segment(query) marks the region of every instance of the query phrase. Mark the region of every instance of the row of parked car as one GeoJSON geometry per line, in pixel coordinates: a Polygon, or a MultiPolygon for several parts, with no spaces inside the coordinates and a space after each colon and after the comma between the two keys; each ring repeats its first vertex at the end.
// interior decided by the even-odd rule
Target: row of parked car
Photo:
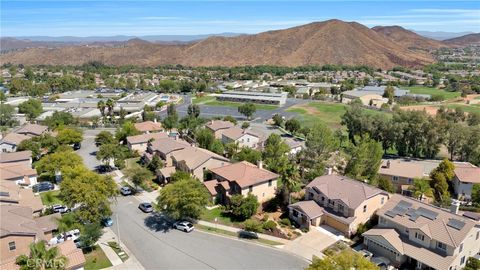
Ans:
{"type": "MultiPolygon", "coordinates": [[[[182,220],[180,221],[174,222],[172,227],[175,229],[186,232],[190,232],[194,230],[194,227],[192,223],[188,221],[182,220]]],[[[138,207],[142,212],[147,213],[151,213],[155,210],[154,209],[151,203],[147,202],[141,202],[138,207]]]]}

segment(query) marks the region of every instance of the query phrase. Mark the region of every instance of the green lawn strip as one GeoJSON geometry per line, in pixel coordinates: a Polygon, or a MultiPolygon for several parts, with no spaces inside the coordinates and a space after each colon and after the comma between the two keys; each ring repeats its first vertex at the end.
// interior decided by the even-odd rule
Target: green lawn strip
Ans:
{"type": "Polygon", "coordinates": [[[120,258],[123,262],[127,260],[129,258],[127,254],[120,248],[117,242],[111,241],[112,242],[108,242],[108,244],[120,258]]]}
{"type": "Polygon", "coordinates": [[[458,107],[462,108],[464,112],[471,113],[477,112],[480,113],[480,108],[479,106],[475,106],[462,104],[449,104],[448,103],[447,108],[452,109],[454,109],[458,107]]]}
{"type": "Polygon", "coordinates": [[[478,96],[473,99],[477,99],[476,100],[480,99],[480,96],[478,96]]]}
{"type": "Polygon", "coordinates": [[[84,253],[84,254],[86,261],[84,267],[85,270],[94,270],[107,268],[112,266],[111,262],[109,260],[101,248],[97,245],[95,245],[91,251],[84,253]]]}
{"type": "Polygon", "coordinates": [[[216,99],[215,96],[203,96],[201,97],[192,97],[192,103],[195,104],[204,104],[205,102],[214,101],[216,99]]]}
{"type": "MultiPolygon", "coordinates": [[[[199,224],[196,224],[195,227],[200,230],[203,231],[229,236],[236,237],[238,238],[238,233],[224,230],[212,227],[199,224]]],[[[239,238],[247,241],[251,241],[267,245],[275,246],[276,245],[283,245],[283,243],[278,242],[270,240],[260,238],[258,239],[251,239],[239,238]]]]}
{"type": "MultiPolygon", "coordinates": [[[[240,102],[220,101],[214,100],[210,100],[212,101],[208,101],[201,104],[211,106],[232,107],[236,108],[244,104],[245,103],[240,102]]],[[[278,108],[278,106],[274,105],[254,104],[257,110],[274,110],[278,108]]]]}
{"type": "Polygon", "coordinates": [[[420,86],[414,86],[410,87],[401,87],[411,91],[409,92],[415,94],[419,94],[438,95],[443,95],[446,100],[453,99],[459,97],[461,93],[459,92],[451,92],[443,90],[430,87],[420,86]]]}
{"type": "Polygon", "coordinates": [[[56,190],[58,191],[49,191],[40,193],[41,200],[43,205],[48,206],[54,205],[57,204],[62,204],[63,202],[58,197],[60,191],[56,190]]]}
{"type": "Polygon", "coordinates": [[[210,210],[206,209],[204,210],[200,219],[206,221],[211,222],[215,222],[215,218],[217,218],[217,222],[220,224],[228,226],[233,226],[241,224],[241,223],[242,222],[233,220],[232,217],[227,214],[224,214],[222,209],[220,208],[215,208],[210,210]]]}

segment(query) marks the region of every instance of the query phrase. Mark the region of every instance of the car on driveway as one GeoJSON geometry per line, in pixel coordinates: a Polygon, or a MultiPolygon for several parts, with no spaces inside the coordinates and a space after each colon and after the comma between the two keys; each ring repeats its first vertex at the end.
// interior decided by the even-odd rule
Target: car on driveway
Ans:
{"type": "Polygon", "coordinates": [[[153,212],[153,205],[152,207],[151,203],[145,202],[141,202],[143,203],[140,203],[138,208],[145,213],[149,213],[153,212]]]}
{"type": "Polygon", "coordinates": [[[179,230],[186,232],[190,232],[194,230],[194,228],[193,224],[187,221],[179,221],[175,223],[174,222],[173,228],[179,230]]]}
{"type": "Polygon", "coordinates": [[[113,225],[113,221],[111,217],[107,217],[107,218],[102,219],[101,224],[105,227],[111,227],[113,225]]]}
{"type": "Polygon", "coordinates": [[[67,213],[71,211],[72,210],[67,207],[67,206],[57,204],[52,206],[52,209],[54,213],[60,213],[62,214],[67,213]]]}
{"type": "Polygon", "coordinates": [[[120,193],[124,196],[127,196],[132,194],[132,190],[129,188],[131,187],[125,186],[120,189],[120,193]]]}
{"type": "Polygon", "coordinates": [[[33,192],[37,193],[47,191],[52,190],[54,189],[54,185],[50,182],[40,182],[32,187],[33,192]]]}

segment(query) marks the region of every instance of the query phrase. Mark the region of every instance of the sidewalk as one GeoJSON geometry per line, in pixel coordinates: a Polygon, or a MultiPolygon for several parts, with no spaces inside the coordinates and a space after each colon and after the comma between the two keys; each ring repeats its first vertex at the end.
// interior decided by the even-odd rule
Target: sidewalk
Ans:
{"type": "Polygon", "coordinates": [[[106,255],[112,264],[112,267],[106,269],[118,269],[122,270],[135,269],[145,269],[136,258],[126,247],[122,242],[120,245],[123,250],[129,257],[124,263],[120,258],[115,252],[107,243],[113,241],[119,241],[113,231],[109,228],[105,228],[104,233],[98,242],[99,245],[106,255]]]}
{"type": "MultiPolygon", "coordinates": [[[[219,229],[236,233],[237,233],[243,230],[242,229],[236,228],[234,227],[217,224],[201,220],[200,221],[199,219],[198,224],[219,229]]],[[[257,234],[259,238],[286,244],[292,241],[285,239],[268,235],[267,234],[257,233],[257,234]]]]}
{"type": "MultiPolygon", "coordinates": [[[[137,197],[143,202],[155,202],[159,194],[157,190],[155,190],[151,192],[144,191],[140,193],[135,195],[137,197]]],[[[124,175],[120,170],[116,170],[111,173],[111,175],[114,180],[117,184],[117,185],[122,186],[123,181],[127,183],[132,186],[134,186],[127,177],[124,177],[124,175]]]]}

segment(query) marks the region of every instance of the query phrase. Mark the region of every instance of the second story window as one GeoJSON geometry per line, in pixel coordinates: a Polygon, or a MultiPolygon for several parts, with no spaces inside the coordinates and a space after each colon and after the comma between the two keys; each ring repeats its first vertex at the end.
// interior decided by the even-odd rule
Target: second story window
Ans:
{"type": "Polygon", "coordinates": [[[418,240],[424,241],[424,235],[420,233],[416,232],[415,233],[415,238],[420,239],[418,240]]]}
{"type": "Polygon", "coordinates": [[[437,242],[437,248],[442,250],[446,250],[446,244],[445,244],[441,242],[437,242]]]}
{"type": "Polygon", "coordinates": [[[459,248],[459,252],[462,252],[463,250],[463,243],[462,243],[459,248]]]}
{"type": "Polygon", "coordinates": [[[17,250],[16,249],[16,245],[14,241],[8,243],[9,249],[11,251],[17,250]]]}
{"type": "Polygon", "coordinates": [[[363,209],[364,214],[367,210],[367,205],[364,205],[363,208],[363,209]]]}
{"type": "Polygon", "coordinates": [[[384,199],[386,198],[382,197],[381,200],[381,204],[384,204],[384,199]]]}
{"type": "Polygon", "coordinates": [[[269,179],[268,184],[269,187],[272,186],[272,180],[270,180],[269,179]]]}
{"type": "Polygon", "coordinates": [[[399,177],[397,176],[393,176],[393,180],[392,178],[393,181],[398,181],[399,177]]]}

